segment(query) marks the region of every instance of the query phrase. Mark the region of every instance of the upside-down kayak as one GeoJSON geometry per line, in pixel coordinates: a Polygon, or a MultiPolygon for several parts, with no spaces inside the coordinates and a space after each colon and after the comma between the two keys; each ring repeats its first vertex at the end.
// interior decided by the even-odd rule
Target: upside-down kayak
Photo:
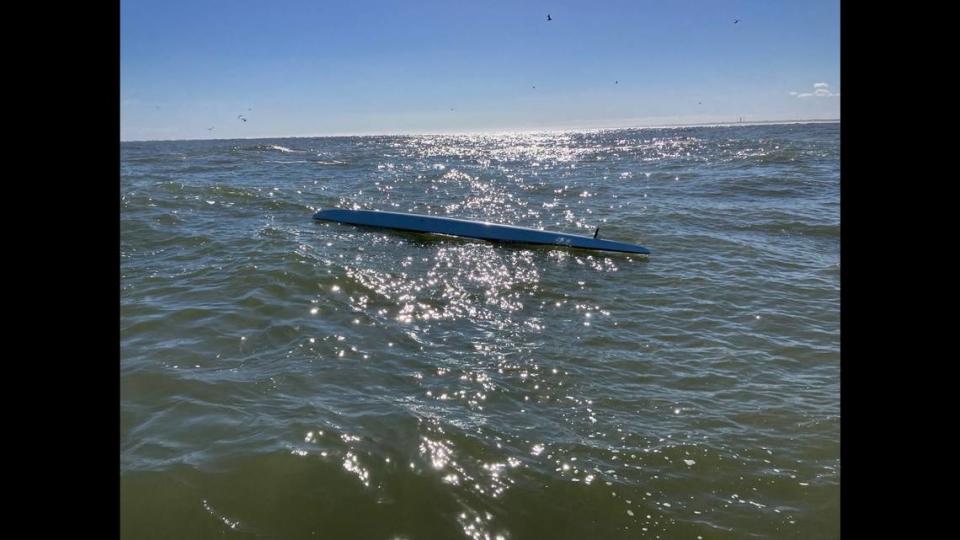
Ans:
{"type": "Polygon", "coordinates": [[[554,245],[584,249],[644,254],[651,254],[650,249],[637,245],[600,239],[593,237],[477,221],[394,212],[339,209],[327,209],[316,212],[313,219],[349,224],[428,233],[442,234],[487,240],[491,241],[554,245]]]}

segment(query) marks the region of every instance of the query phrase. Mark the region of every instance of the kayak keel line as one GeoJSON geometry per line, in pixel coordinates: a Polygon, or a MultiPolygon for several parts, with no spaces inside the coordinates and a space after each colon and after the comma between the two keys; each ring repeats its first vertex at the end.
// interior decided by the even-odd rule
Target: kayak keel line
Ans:
{"type": "Polygon", "coordinates": [[[314,220],[329,221],[349,224],[418,232],[442,234],[500,242],[553,245],[583,249],[641,254],[651,254],[650,250],[642,246],[626,243],[600,239],[593,237],[478,221],[395,212],[340,209],[325,209],[316,212],[313,216],[314,220]]]}

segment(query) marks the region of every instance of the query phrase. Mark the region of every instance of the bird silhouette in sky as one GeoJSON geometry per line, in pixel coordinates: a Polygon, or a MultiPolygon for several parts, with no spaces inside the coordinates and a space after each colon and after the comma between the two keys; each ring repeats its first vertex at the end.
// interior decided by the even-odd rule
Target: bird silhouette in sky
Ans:
{"type": "Polygon", "coordinates": [[[552,19],[549,13],[547,16],[547,21],[552,21],[552,19]]]}
{"type": "Polygon", "coordinates": [[[733,23],[736,24],[740,22],[740,19],[734,19],[733,23]]]}

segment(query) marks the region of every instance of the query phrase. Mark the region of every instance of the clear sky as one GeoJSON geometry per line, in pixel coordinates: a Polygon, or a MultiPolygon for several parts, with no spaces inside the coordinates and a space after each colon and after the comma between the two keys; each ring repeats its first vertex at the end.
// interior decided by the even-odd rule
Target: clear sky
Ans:
{"type": "Polygon", "coordinates": [[[511,0],[121,0],[121,140],[236,138],[389,133],[443,133],[611,127],[770,120],[839,118],[840,68],[839,0],[511,0]]]}

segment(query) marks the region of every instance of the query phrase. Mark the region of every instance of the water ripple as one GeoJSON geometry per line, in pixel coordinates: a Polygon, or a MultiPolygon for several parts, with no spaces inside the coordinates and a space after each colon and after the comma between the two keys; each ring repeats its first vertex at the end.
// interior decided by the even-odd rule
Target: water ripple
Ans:
{"type": "Polygon", "coordinates": [[[496,538],[559,537],[835,536],[839,534],[839,125],[812,125],[607,130],[581,133],[124,143],[121,148],[121,529],[124,535],[295,537],[315,536],[496,538]],[[647,245],[656,251],[650,258],[549,248],[512,247],[479,241],[311,222],[314,209],[333,206],[410,211],[585,233],[647,245]]]}

